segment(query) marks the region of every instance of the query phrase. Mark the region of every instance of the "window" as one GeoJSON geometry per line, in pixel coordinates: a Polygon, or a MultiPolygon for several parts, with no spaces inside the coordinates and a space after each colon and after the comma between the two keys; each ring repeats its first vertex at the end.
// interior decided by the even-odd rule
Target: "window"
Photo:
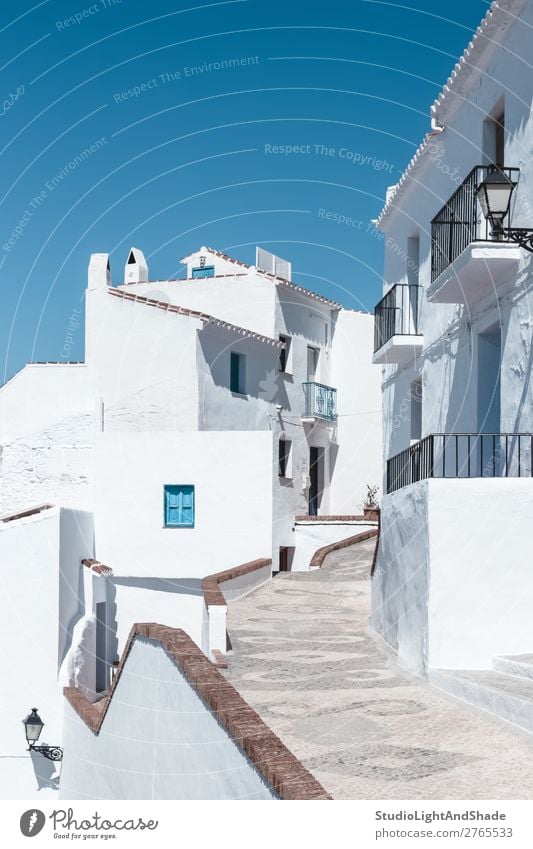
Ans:
{"type": "Polygon", "coordinates": [[[231,392],[239,394],[245,394],[245,356],[231,351],[230,358],[230,388],[231,392]]]}
{"type": "Polygon", "coordinates": [[[291,344],[291,338],[285,335],[281,334],[279,336],[279,341],[283,343],[285,347],[281,349],[279,357],[279,371],[285,373],[291,371],[289,359],[291,344]]]}
{"type": "Polygon", "coordinates": [[[318,365],[319,353],[318,349],[308,346],[307,351],[307,382],[314,382],[316,381],[318,365]]]}
{"type": "Polygon", "coordinates": [[[164,513],[165,527],[194,527],[195,516],[194,513],[194,485],[165,485],[164,490],[164,513]]]}
{"type": "Polygon", "coordinates": [[[292,476],[291,463],[291,453],[292,441],[285,439],[280,439],[278,445],[278,476],[281,478],[289,478],[292,476]]]}
{"type": "Polygon", "coordinates": [[[423,396],[422,379],[421,377],[410,384],[410,439],[415,442],[420,440],[422,436],[422,402],[423,396]]]}
{"type": "Polygon", "coordinates": [[[214,266],[202,266],[200,267],[192,268],[192,279],[199,278],[205,278],[214,277],[214,270],[215,272],[214,266]]]}

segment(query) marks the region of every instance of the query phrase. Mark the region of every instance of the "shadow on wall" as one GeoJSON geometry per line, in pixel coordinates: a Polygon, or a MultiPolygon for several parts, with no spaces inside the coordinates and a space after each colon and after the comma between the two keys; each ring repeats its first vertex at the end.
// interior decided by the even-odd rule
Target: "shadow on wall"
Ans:
{"type": "Polygon", "coordinates": [[[125,586],[138,589],[144,589],[159,592],[173,593],[203,596],[202,586],[200,579],[189,579],[185,578],[175,579],[151,578],[127,578],[113,578],[109,583],[115,586],[125,586]]]}
{"type": "Polygon", "coordinates": [[[50,761],[40,753],[31,750],[30,754],[37,784],[37,790],[48,789],[58,790],[59,786],[60,774],[57,762],[50,761]]]}

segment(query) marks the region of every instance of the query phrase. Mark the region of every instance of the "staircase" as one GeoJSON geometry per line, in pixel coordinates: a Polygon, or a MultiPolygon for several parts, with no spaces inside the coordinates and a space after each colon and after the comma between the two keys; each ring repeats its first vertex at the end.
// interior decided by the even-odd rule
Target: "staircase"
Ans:
{"type": "Polygon", "coordinates": [[[493,670],[456,670],[436,669],[430,670],[428,677],[430,683],[441,690],[533,734],[533,653],[521,655],[498,656],[493,659],[493,670]]]}

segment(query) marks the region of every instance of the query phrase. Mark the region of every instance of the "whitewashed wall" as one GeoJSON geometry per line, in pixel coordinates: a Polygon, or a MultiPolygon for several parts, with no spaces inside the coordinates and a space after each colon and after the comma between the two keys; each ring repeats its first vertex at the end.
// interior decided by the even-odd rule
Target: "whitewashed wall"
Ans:
{"type": "Polygon", "coordinates": [[[427,666],[428,644],[428,603],[430,556],[429,546],[428,481],[422,481],[383,498],[381,505],[381,531],[375,572],[372,581],[372,603],[371,628],[379,634],[397,651],[400,664],[416,673],[424,673],[427,666]]]}
{"type": "Polygon", "coordinates": [[[236,276],[170,281],[156,281],[148,283],[130,284],[121,288],[128,292],[133,292],[146,297],[151,297],[181,306],[200,311],[237,325],[271,337],[275,335],[274,313],[275,309],[275,286],[271,281],[254,272],[232,265],[229,273],[236,276]]]}
{"type": "Polygon", "coordinates": [[[66,413],[74,417],[79,416],[92,410],[92,406],[88,370],[84,364],[29,364],[11,378],[7,383],[0,387],[0,444],[8,443],[41,432],[63,419],[66,413]]]}
{"type": "Polygon", "coordinates": [[[67,703],[65,717],[65,748],[60,795],[62,799],[265,799],[277,798],[252,764],[214,717],[161,646],[149,640],[137,638],[129,655],[101,730],[96,737],[67,703]]]}
{"type": "Polygon", "coordinates": [[[310,567],[310,562],[316,551],[323,547],[371,529],[376,528],[376,523],[352,522],[327,522],[311,521],[307,523],[299,522],[295,526],[293,536],[293,544],[295,548],[292,571],[307,571],[310,567]]]}
{"type": "Polygon", "coordinates": [[[275,398],[271,387],[275,385],[279,359],[279,350],[273,346],[245,337],[236,338],[234,333],[219,327],[208,325],[198,333],[197,350],[197,376],[199,391],[198,430],[270,430],[275,398]],[[239,395],[230,391],[230,361],[232,351],[245,356],[245,394],[239,395]]]}
{"type": "MultiPolygon", "coordinates": [[[[477,335],[498,320],[502,323],[501,429],[533,431],[533,386],[531,380],[531,330],[529,324],[531,309],[531,255],[525,252],[518,273],[489,294],[470,311],[464,306],[428,303],[423,294],[420,312],[425,349],[418,361],[403,368],[387,367],[384,397],[385,434],[385,456],[391,456],[409,445],[409,416],[404,413],[409,397],[409,382],[422,374],[424,399],[422,433],[477,430],[477,335]]],[[[519,24],[508,29],[504,46],[495,46],[481,79],[469,90],[467,99],[455,96],[445,115],[446,130],[433,139],[413,182],[402,194],[399,207],[384,224],[385,264],[385,290],[396,283],[407,283],[407,239],[420,233],[420,284],[427,288],[430,280],[430,250],[431,220],[453,193],[472,168],[487,161],[483,154],[483,122],[503,95],[505,99],[506,166],[521,168],[520,179],[513,203],[513,226],[533,226],[533,172],[531,162],[533,146],[533,127],[530,110],[533,81],[527,32],[533,23],[533,7],[527,3],[519,24]]]]}
{"type": "Polygon", "coordinates": [[[530,540],[527,530],[533,520],[533,479],[473,479],[434,479],[411,485],[386,497],[382,506],[382,532],[373,588],[372,626],[398,653],[399,661],[410,670],[424,674],[429,668],[466,669],[490,669],[494,655],[523,653],[529,651],[533,594],[530,563],[530,540]],[[475,521],[471,506],[475,504],[475,521]]]}
{"type": "Polygon", "coordinates": [[[332,514],[359,514],[368,489],[365,484],[382,486],[382,439],[381,428],[382,406],[380,382],[381,368],[373,365],[368,354],[372,349],[374,329],[374,316],[343,310],[338,315],[333,339],[332,362],[332,386],[339,386],[338,397],[337,451],[333,452],[332,461],[329,509],[332,514]]]}
{"type": "Polygon", "coordinates": [[[33,707],[37,707],[45,725],[39,743],[62,746],[63,683],[69,683],[59,676],[60,665],[65,664],[74,623],[84,614],[86,598],[80,592],[81,557],[86,555],[85,545],[92,543],[91,516],[78,511],[63,511],[58,508],[52,508],[39,514],[0,525],[0,562],[6,578],[3,583],[3,614],[0,618],[0,640],[3,647],[2,666],[4,697],[0,703],[0,753],[3,765],[0,771],[0,798],[9,799],[53,798],[57,796],[58,764],[45,759],[41,754],[28,752],[22,721],[33,707]]]}
{"type": "Polygon", "coordinates": [[[104,287],[87,291],[86,358],[90,369],[93,398],[102,397],[104,406],[103,421],[105,430],[195,430],[198,425],[198,383],[196,369],[196,332],[203,326],[200,321],[113,296],[104,287]]]}
{"type": "Polygon", "coordinates": [[[96,557],[113,568],[116,576],[172,578],[198,578],[262,556],[269,556],[271,540],[272,502],[271,498],[272,436],[270,432],[224,432],[155,433],[107,432],[98,435],[96,442],[95,477],[95,519],[96,557]],[[163,493],[164,484],[195,484],[195,528],[164,528],[163,493]]]}
{"type": "MultiPolygon", "coordinates": [[[[92,473],[94,430],[94,416],[93,412],[69,417],[63,416],[60,421],[58,409],[56,423],[39,432],[28,434],[19,439],[15,439],[0,446],[0,515],[10,515],[41,503],[52,503],[85,510],[92,508],[92,473]]],[[[36,393],[35,401],[43,396],[41,387],[36,393]]]]}

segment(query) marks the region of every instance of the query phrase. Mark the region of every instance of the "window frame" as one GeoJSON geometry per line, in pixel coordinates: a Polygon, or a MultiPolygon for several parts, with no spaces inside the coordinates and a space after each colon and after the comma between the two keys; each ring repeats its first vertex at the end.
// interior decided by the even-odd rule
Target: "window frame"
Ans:
{"type": "Polygon", "coordinates": [[[215,265],[206,265],[204,266],[199,266],[191,268],[191,275],[192,279],[207,279],[211,278],[215,276],[215,265]],[[197,273],[200,272],[207,272],[205,271],[212,273],[197,273]]]}
{"type": "MultiPolygon", "coordinates": [[[[195,484],[163,484],[163,526],[170,529],[179,528],[194,528],[196,521],[195,506],[196,508],[195,488],[195,484]],[[183,521],[173,522],[169,521],[169,510],[170,506],[168,502],[168,497],[172,490],[182,498],[184,494],[188,494],[192,496],[191,513],[191,521],[183,521]]],[[[172,507],[183,513],[183,509],[189,509],[182,506],[172,507]]]]}

